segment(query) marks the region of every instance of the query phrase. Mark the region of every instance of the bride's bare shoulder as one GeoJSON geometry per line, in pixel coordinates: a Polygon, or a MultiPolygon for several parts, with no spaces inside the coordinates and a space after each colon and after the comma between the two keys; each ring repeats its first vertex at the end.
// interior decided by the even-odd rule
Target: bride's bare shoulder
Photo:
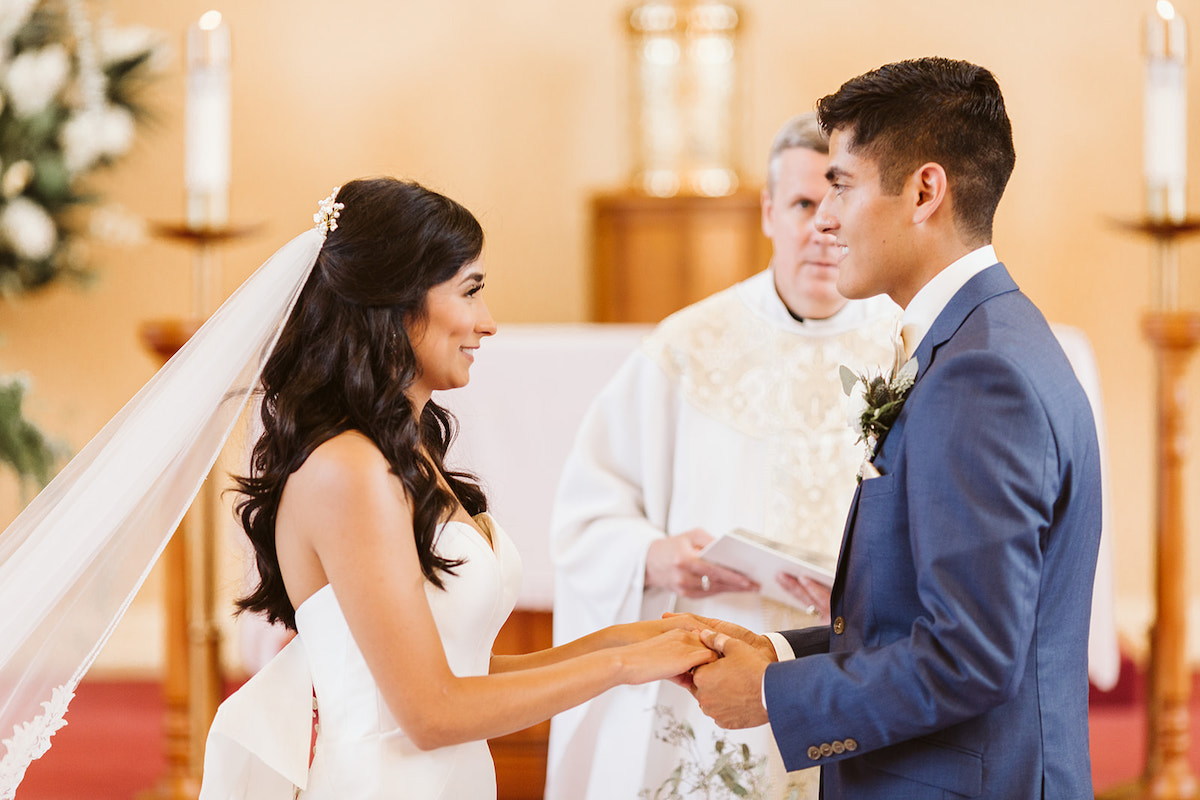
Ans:
{"type": "Polygon", "coordinates": [[[327,499],[340,495],[352,496],[385,488],[393,488],[395,479],[383,454],[369,438],[357,431],[346,431],[331,438],[319,445],[289,479],[286,487],[293,494],[299,492],[308,497],[311,493],[327,499]]]}

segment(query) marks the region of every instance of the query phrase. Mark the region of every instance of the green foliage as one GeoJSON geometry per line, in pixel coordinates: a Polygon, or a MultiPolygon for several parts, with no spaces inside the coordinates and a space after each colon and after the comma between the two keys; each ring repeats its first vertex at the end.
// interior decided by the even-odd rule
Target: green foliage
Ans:
{"type": "MultiPolygon", "coordinates": [[[[5,7],[0,37],[0,294],[10,299],[66,278],[83,281],[91,275],[81,245],[83,207],[97,199],[85,186],[88,175],[119,160],[132,145],[135,123],[148,115],[138,99],[154,72],[163,44],[157,32],[135,27],[118,29],[102,19],[94,26],[86,0],[0,0],[5,7]]],[[[21,411],[28,383],[22,378],[0,378],[0,462],[14,469],[24,489],[49,482],[61,452],[21,411]]]]}
{"type": "Polygon", "coordinates": [[[654,708],[656,717],[664,719],[662,726],[654,736],[683,754],[679,763],[665,781],[655,790],[643,789],[638,796],[643,800],[733,800],[738,797],[747,800],[767,800],[766,760],[764,756],[755,756],[746,744],[732,745],[723,735],[713,738],[711,755],[703,752],[693,728],[686,720],[679,721],[668,706],[659,705],[654,708]]]}
{"type": "Polygon", "coordinates": [[[22,407],[28,384],[22,377],[11,377],[0,379],[0,461],[13,469],[25,489],[32,484],[43,486],[49,482],[61,453],[61,448],[51,443],[41,431],[24,417],[22,407]]]}
{"type": "Polygon", "coordinates": [[[885,436],[898,417],[909,392],[913,385],[918,369],[918,361],[914,358],[902,363],[898,360],[887,379],[880,375],[860,375],[843,365],[839,369],[844,391],[852,399],[850,426],[858,435],[858,441],[867,443],[869,456],[876,442],[885,436]]]}

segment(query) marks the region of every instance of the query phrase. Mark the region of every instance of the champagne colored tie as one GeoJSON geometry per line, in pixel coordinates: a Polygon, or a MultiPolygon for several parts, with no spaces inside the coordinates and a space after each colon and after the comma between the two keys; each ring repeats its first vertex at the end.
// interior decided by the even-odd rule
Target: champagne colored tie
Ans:
{"type": "Polygon", "coordinates": [[[900,333],[905,359],[907,360],[911,359],[919,341],[917,326],[913,324],[907,324],[902,327],[900,333]]]}

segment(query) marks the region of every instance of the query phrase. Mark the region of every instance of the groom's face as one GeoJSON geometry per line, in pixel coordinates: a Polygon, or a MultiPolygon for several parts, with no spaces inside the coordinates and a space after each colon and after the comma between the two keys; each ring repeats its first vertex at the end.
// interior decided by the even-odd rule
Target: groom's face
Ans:
{"type": "Polygon", "coordinates": [[[830,185],[817,213],[816,222],[818,229],[833,236],[842,253],[837,288],[842,295],[852,298],[862,298],[887,293],[895,299],[905,293],[907,265],[911,260],[903,194],[889,195],[882,190],[879,168],[868,154],[851,152],[852,134],[835,129],[830,136],[830,158],[826,176],[830,185]]]}

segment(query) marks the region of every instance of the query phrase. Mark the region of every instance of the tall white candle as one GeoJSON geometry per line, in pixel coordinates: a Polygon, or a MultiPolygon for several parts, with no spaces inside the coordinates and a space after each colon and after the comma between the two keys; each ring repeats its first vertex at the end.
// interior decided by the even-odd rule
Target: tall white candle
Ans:
{"type": "Polygon", "coordinates": [[[1180,222],[1186,217],[1187,127],[1187,99],[1186,80],[1187,30],[1185,21],[1169,0],[1157,0],[1155,8],[1146,15],[1144,32],[1145,62],[1143,158],[1143,169],[1147,193],[1147,216],[1153,220],[1161,222],[1180,222]]]}
{"type": "Polygon", "coordinates": [[[231,55],[230,31],[220,12],[213,10],[202,15],[198,22],[190,25],[187,34],[187,86],[185,124],[185,184],[187,195],[187,219],[190,227],[199,229],[219,227],[228,223],[228,197],[230,178],[231,129],[230,59],[231,55]]]}

